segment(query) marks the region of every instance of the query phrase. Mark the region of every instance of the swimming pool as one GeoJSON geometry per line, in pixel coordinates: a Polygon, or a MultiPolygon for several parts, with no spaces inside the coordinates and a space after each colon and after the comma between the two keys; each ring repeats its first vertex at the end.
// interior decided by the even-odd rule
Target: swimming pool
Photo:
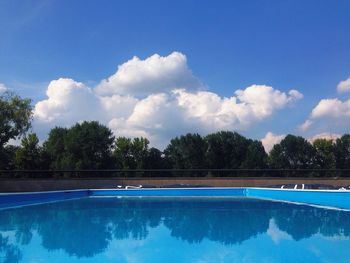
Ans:
{"type": "Polygon", "coordinates": [[[196,262],[348,262],[348,249],[350,245],[350,212],[346,208],[346,199],[350,193],[333,191],[287,191],[252,188],[211,188],[207,189],[169,189],[115,190],[85,190],[21,194],[0,194],[0,262],[196,262]],[[339,199],[340,206],[330,206],[339,199]],[[310,201],[312,205],[291,203],[300,203],[310,201]],[[275,201],[284,199],[285,202],[275,201]]]}

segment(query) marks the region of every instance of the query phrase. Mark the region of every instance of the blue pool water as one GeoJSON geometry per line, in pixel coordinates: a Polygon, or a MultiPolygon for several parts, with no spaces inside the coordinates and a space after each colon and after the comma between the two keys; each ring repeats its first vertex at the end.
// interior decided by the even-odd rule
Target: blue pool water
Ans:
{"type": "Polygon", "coordinates": [[[94,197],[80,197],[75,199],[0,210],[0,262],[12,263],[21,262],[80,262],[153,262],[177,262],[340,262],[349,262],[350,234],[350,211],[327,209],[310,206],[240,197],[94,197]]]}

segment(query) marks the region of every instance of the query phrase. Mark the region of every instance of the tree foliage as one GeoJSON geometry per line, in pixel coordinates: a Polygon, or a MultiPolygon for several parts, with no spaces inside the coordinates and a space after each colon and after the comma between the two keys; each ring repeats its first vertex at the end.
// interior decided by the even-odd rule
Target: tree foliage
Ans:
{"type": "Polygon", "coordinates": [[[339,169],[350,169],[350,134],[346,134],[341,137],[342,138],[337,139],[335,144],[334,147],[334,151],[336,162],[336,167],[339,169]]]}
{"type": "Polygon", "coordinates": [[[305,139],[299,136],[295,136],[289,134],[278,144],[274,145],[274,146],[270,153],[269,158],[269,163],[272,168],[287,169],[308,169],[314,167],[314,161],[315,151],[312,145],[305,139]]]}
{"type": "Polygon", "coordinates": [[[115,144],[114,154],[116,162],[117,168],[122,169],[144,169],[145,167],[148,154],[148,147],[149,143],[148,139],[144,138],[136,138],[132,139],[124,137],[117,137],[115,144]]]}
{"type": "Polygon", "coordinates": [[[114,156],[116,165],[116,168],[121,169],[160,169],[165,167],[164,163],[164,159],[161,151],[155,148],[149,148],[149,143],[148,139],[141,137],[132,139],[124,137],[118,137],[115,142],[114,156]]]}
{"type": "Polygon", "coordinates": [[[240,167],[240,168],[251,169],[262,169],[267,168],[267,162],[268,156],[266,152],[265,151],[264,147],[261,142],[262,141],[253,140],[249,140],[249,144],[245,155],[245,158],[240,167]]]}
{"type": "Polygon", "coordinates": [[[41,168],[41,161],[40,163],[41,155],[41,148],[39,145],[39,140],[36,134],[32,133],[24,137],[21,142],[21,146],[17,149],[15,156],[15,165],[17,169],[28,170],[36,170],[41,168]]]}
{"type": "Polygon", "coordinates": [[[32,112],[32,108],[30,104],[32,100],[22,98],[9,92],[4,92],[0,97],[0,147],[4,147],[4,146],[10,139],[14,139],[28,131],[31,125],[32,112]]]}
{"type": "Polygon", "coordinates": [[[177,169],[194,169],[207,168],[205,155],[207,146],[205,141],[199,134],[195,134],[187,133],[189,134],[172,139],[170,143],[166,148],[164,152],[166,161],[172,168],[177,169]]]}
{"type": "Polygon", "coordinates": [[[163,157],[163,155],[161,151],[158,149],[153,147],[148,150],[148,153],[145,164],[145,169],[161,169],[168,168],[163,157]]]}
{"type": "Polygon", "coordinates": [[[0,95],[0,162],[0,169],[14,169],[15,147],[6,144],[8,143],[10,139],[15,139],[20,136],[24,134],[28,131],[31,125],[32,112],[31,101],[28,99],[24,99],[10,92],[6,92],[0,95]]]}
{"type": "Polygon", "coordinates": [[[118,137],[115,142],[114,156],[116,161],[116,164],[117,168],[122,169],[134,169],[135,165],[135,162],[132,155],[132,149],[131,151],[132,145],[132,141],[130,138],[122,137],[118,137]]]}
{"type": "Polygon", "coordinates": [[[0,149],[0,169],[7,170],[12,170],[16,168],[15,165],[15,157],[18,147],[13,145],[6,145],[5,147],[1,148],[0,149]]]}
{"type": "Polygon", "coordinates": [[[104,169],[110,168],[112,162],[111,153],[114,141],[114,137],[110,129],[104,126],[95,121],[90,122],[84,122],[80,124],[79,123],[68,129],[62,128],[55,128],[50,132],[48,140],[44,144],[44,155],[50,164],[49,167],[52,169],[104,169]]]}
{"type": "Polygon", "coordinates": [[[210,134],[204,138],[207,144],[206,157],[208,164],[209,168],[216,169],[235,169],[240,168],[245,158],[249,144],[249,142],[246,138],[235,132],[226,131],[223,131],[211,134],[210,134]]]}
{"type": "Polygon", "coordinates": [[[250,168],[248,169],[266,168],[267,155],[261,142],[248,139],[236,132],[224,131],[215,133],[205,136],[205,140],[207,144],[206,158],[209,168],[214,169],[229,169],[250,168]]]}
{"type": "Polygon", "coordinates": [[[43,151],[42,156],[43,160],[43,164],[46,169],[59,170],[65,168],[65,156],[66,152],[65,147],[65,141],[68,133],[68,129],[59,127],[54,127],[56,128],[51,129],[50,134],[49,132],[48,138],[43,144],[43,151]]]}
{"type": "Polygon", "coordinates": [[[313,145],[315,152],[314,168],[327,169],[332,169],[336,168],[336,164],[335,149],[334,144],[332,140],[322,139],[318,139],[313,142],[313,145]]]}

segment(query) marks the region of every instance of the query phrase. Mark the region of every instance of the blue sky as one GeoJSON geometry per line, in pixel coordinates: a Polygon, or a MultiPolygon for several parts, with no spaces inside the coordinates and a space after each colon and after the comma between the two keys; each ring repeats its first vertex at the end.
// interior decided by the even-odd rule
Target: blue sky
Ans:
{"type": "MultiPolygon", "coordinates": [[[[350,109],[347,105],[349,97],[347,92],[337,92],[337,85],[350,77],[350,1],[273,1],[94,1],[13,1],[1,0],[0,5],[0,83],[24,96],[33,98],[33,104],[49,99],[45,93],[50,81],[65,77],[81,83],[93,91],[101,81],[115,74],[118,67],[136,56],[144,60],[155,54],[166,57],[176,51],[186,56],[186,66],[202,84],[196,91],[181,86],[191,93],[206,89],[222,98],[234,96],[236,89],[244,90],[252,85],[264,85],[287,94],[289,90],[296,90],[304,96],[289,105],[275,107],[268,116],[253,118],[248,125],[237,125],[237,131],[254,138],[263,138],[268,131],[277,134],[295,133],[310,137],[322,133],[343,133],[348,131],[350,115],[339,113],[350,109]],[[323,99],[337,99],[325,108],[323,104],[316,108],[323,99]],[[299,129],[307,119],[313,123],[309,129],[299,129]],[[327,111],[339,106],[338,113],[327,111]],[[311,114],[314,108],[323,114],[311,114]]],[[[123,130],[122,136],[131,128],[130,136],[143,134],[155,137],[157,133],[163,135],[158,144],[170,137],[184,132],[186,127],[192,132],[212,132],[200,125],[189,126],[184,124],[178,125],[184,128],[172,133],[161,130],[154,130],[129,124],[118,124],[116,130],[123,130]]],[[[57,125],[69,125],[73,122],[82,120],[81,116],[66,116],[69,121],[44,120],[39,120],[33,130],[43,134],[48,130],[43,128],[57,125]]],[[[236,129],[236,124],[231,123],[217,128],[236,129]]],[[[46,106],[52,116],[63,113],[46,106]]],[[[130,115],[116,118],[121,122],[126,122],[130,115]]],[[[141,98],[131,93],[126,95],[134,96],[141,100],[152,94],[146,94],[141,98]]],[[[160,117],[157,127],[166,126],[160,117]]],[[[201,123],[209,113],[201,117],[201,123]]],[[[190,117],[198,118],[197,112],[190,117]]],[[[111,120],[105,120],[109,126],[111,120]]]]}

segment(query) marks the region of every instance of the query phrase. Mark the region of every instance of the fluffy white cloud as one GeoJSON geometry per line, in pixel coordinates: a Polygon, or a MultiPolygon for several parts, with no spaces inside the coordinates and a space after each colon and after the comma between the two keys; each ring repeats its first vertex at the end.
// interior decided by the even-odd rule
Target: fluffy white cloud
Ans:
{"type": "Polygon", "coordinates": [[[164,57],[157,54],[153,55],[146,59],[142,60],[135,56],[130,60],[119,66],[115,74],[114,74],[107,79],[101,81],[96,90],[97,94],[106,95],[117,94],[122,95],[145,96],[160,92],[169,92],[174,89],[178,88],[195,89],[203,88],[200,82],[193,75],[187,65],[187,60],[184,54],[178,52],[174,52],[169,55],[164,57]]]}
{"type": "Polygon", "coordinates": [[[126,119],[113,119],[109,125],[118,134],[123,130],[123,135],[134,134],[147,136],[153,142],[157,145],[163,147],[168,143],[170,138],[188,132],[198,132],[204,134],[221,130],[235,130],[242,131],[254,123],[262,120],[270,116],[278,109],[286,106],[296,98],[289,96],[270,87],[254,85],[238,92],[240,96],[226,97],[221,97],[214,93],[205,91],[193,92],[189,92],[185,90],[174,90],[171,94],[161,93],[151,95],[137,103],[132,114],[126,119]],[[257,97],[253,98],[255,90],[263,101],[260,104],[257,97]]]}
{"type": "Polygon", "coordinates": [[[343,101],[336,99],[322,99],[313,109],[308,119],[301,125],[300,124],[300,129],[303,131],[309,130],[315,123],[318,124],[324,122],[330,124],[326,127],[329,128],[330,125],[333,125],[333,128],[336,128],[336,123],[340,123],[345,124],[350,122],[350,99],[343,101]]]}
{"type": "Polygon", "coordinates": [[[7,88],[4,84],[0,83],[0,94],[6,91],[7,89],[7,88]]]}
{"type": "Polygon", "coordinates": [[[85,120],[97,120],[108,125],[115,132],[116,136],[126,136],[130,137],[143,136],[151,140],[152,145],[162,148],[167,144],[172,137],[189,132],[197,132],[203,134],[220,130],[234,130],[243,131],[254,124],[272,116],[276,111],[289,105],[295,101],[302,98],[302,94],[295,90],[286,93],[265,85],[253,85],[244,89],[237,90],[232,97],[222,97],[215,93],[202,90],[203,87],[187,67],[186,58],[183,54],[175,52],[165,57],[154,55],[144,60],[135,58],[119,66],[117,73],[102,82],[95,88],[88,87],[82,83],[70,79],[62,78],[50,82],[47,89],[47,99],[39,102],[35,105],[34,114],[35,120],[34,125],[45,135],[50,128],[57,126],[69,126],[77,122],[85,120]]]}
{"type": "Polygon", "coordinates": [[[318,104],[312,111],[311,114],[311,118],[315,119],[325,117],[337,118],[342,117],[350,117],[350,100],[347,100],[343,102],[341,100],[337,99],[322,99],[318,104]]]}
{"type": "MultiPolygon", "coordinates": [[[[321,99],[316,106],[312,110],[308,118],[304,123],[299,126],[300,130],[305,131],[309,130],[312,127],[321,126],[322,130],[337,129],[339,133],[339,128],[347,126],[350,124],[350,99],[344,100],[344,101],[337,98],[321,99]]],[[[340,82],[337,87],[337,92],[341,93],[350,91],[350,78],[340,82]]]]}
{"type": "Polygon", "coordinates": [[[274,110],[283,108],[290,103],[302,98],[304,96],[296,90],[289,90],[288,95],[285,93],[275,89],[269,86],[261,85],[253,85],[243,90],[237,90],[235,93],[243,105],[247,106],[251,109],[251,113],[259,119],[262,119],[271,115],[274,110]]]}
{"type": "Polygon", "coordinates": [[[205,91],[193,92],[188,92],[184,90],[177,90],[173,91],[176,97],[178,104],[185,112],[187,117],[195,121],[199,121],[208,126],[209,130],[216,129],[234,129],[241,130],[246,128],[256,121],[262,120],[272,115],[277,110],[285,107],[300,97],[294,95],[289,95],[283,92],[276,90],[269,86],[261,85],[253,85],[243,90],[237,90],[234,97],[221,97],[214,93],[205,91]]]}
{"type": "Polygon", "coordinates": [[[104,113],[104,117],[109,119],[109,120],[113,118],[125,118],[131,115],[136,105],[139,100],[136,98],[129,95],[124,96],[118,95],[113,95],[111,96],[103,96],[99,97],[100,101],[102,105],[102,109],[104,113]]]}
{"type": "Polygon", "coordinates": [[[47,89],[47,99],[39,102],[35,105],[34,114],[34,118],[43,122],[50,123],[54,123],[60,125],[68,125],[78,121],[97,119],[101,116],[100,112],[101,110],[100,101],[98,97],[93,93],[91,89],[80,82],[77,82],[71,79],[65,78],[60,78],[60,79],[51,81],[47,89]]]}
{"type": "Polygon", "coordinates": [[[349,78],[345,80],[340,82],[337,86],[337,91],[340,93],[349,92],[350,90],[350,76],[349,78]]]}
{"type": "Polygon", "coordinates": [[[269,153],[273,147],[274,145],[279,143],[284,139],[286,135],[277,135],[271,132],[268,132],[265,136],[265,137],[261,139],[261,141],[264,147],[266,152],[269,153]]]}
{"type": "Polygon", "coordinates": [[[190,132],[189,127],[186,130],[186,120],[183,113],[176,103],[176,102],[171,95],[163,93],[150,95],[136,104],[132,113],[128,118],[114,118],[109,123],[109,127],[113,130],[115,134],[130,137],[143,136],[149,138],[153,145],[163,148],[168,143],[170,138],[185,132],[190,132]]]}

